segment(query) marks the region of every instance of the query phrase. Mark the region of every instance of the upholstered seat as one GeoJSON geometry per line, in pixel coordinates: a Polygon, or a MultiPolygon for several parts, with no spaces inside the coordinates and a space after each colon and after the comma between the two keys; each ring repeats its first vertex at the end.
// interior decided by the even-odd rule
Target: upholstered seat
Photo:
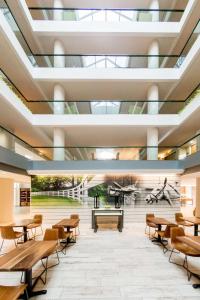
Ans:
{"type": "Polygon", "coordinates": [[[185,235],[184,229],[181,227],[177,227],[175,228],[171,228],[171,240],[172,248],[171,253],[169,258],[169,262],[176,264],[185,268],[187,271],[188,280],[190,280],[191,276],[191,273],[188,267],[188,263],[187,256],[196,257],[200,257],[200,251],[198,251],[178,240],[177,241],[177,237],[184,237],[185,235]],[[185,258],[183,264],[181,265],[171,260],[172,254],[174,253],[174,249],[180,252],[185,255],[185,258]]]}
{"type": "MultiPolygon", "coordinates": [[[[156,229],[159,227],[154,223],[153,224],[152,219],[156,216],[152,213],[149,214],[146,214],[146,220],[145,235],[147,232],[146,233],[147,229],[148,228],[149,228],[148,233],[149,238],[151,233],[151,231],[150,233],[151,228],[156,229]]],[[[155,232],[154,233],[155,235],[155,232]]]]}
{"type": "Polygon", "coordinates": [[[175,213],[175,219],[177,224],[184,227],[186,226],[187,227],[193,226],[193,224],[189,222],[185,221],[185,220],[182,213],[175,213]]]}

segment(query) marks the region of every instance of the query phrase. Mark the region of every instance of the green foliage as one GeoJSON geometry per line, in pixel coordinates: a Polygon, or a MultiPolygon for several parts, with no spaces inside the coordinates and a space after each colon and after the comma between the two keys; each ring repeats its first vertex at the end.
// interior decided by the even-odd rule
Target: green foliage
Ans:
{"type": "MultiPolygon", "coordinates": [[[[73,187],[74,185],[74,176],[64,176],[66,177],[58,176],[52,176],[54,177],[46,176],[32,176],[32,192],[47,191],[54,191],[66,189],[68,187],[73,187]]],[[[81,182],[82,178],[83,177],[77,177],[77,183],[81,182]]]]}
{"type": "Polygon", "coordinates": [[[96,186],[89,189],[88,192],[89,197],[93,197],[97,195],[102,196],[106,196],[107,192],[107,184],[103,183],[101,184],[96,186]]]}

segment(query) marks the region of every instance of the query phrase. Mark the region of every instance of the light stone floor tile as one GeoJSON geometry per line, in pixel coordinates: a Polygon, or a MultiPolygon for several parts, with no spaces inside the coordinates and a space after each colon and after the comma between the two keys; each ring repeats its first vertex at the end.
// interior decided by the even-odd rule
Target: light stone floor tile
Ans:
{"type": "MultiPolygon", "coordinates": [[[[159,246],[153,244],[144,234],[144,224],[133,224],[126,225],[122,233],[112,230],[101,230],[95,233],[90,229],[90,224],[81,224],[81,234],[77,239],[77,243],[69,247],[66,255],[60,254],[60,264],[48,271],[47,283],[44,288],[42,282],[38,282],[36,289],[47,288],[48,294],[31,299],[35,300],[105,300],[195,300],[200,299],[200,289],[194,290],[191,284],[199,281],[193,278],[189,283],[185,270],[175,265],[168,262],[169,252],[165,254],[159,246]]],[[[0,284],[18,284],[20,279],[20,273],[0,273],[0,284]]],[[[189,258],[190,266],[195,271],[200,273],[200,259],[196,258],[189,258]]],[[[179,263],[183,261],[183,256],[174,254],[174,259],[179,263]]],[[[41,264],[39,262],[34,269],[34,274],[37,274],[41,268],[41,264]]],[[[50,259],[50,263],[55,262],[55,257],[50,259]]],[[[7,247],[14,246],[8,243],[7,247]]]]}

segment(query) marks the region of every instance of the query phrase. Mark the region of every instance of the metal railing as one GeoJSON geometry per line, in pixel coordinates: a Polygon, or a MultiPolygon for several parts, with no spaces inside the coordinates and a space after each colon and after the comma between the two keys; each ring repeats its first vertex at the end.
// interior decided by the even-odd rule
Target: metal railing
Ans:
{"type": "Polygon", "coordinates": [[[110,100],[106,99],[102,100],[89,100],[91,101],[83,100],[76,101],[68,100],[31,100],[26,98],[25,96],[8,77],[3,70],[0,69],[0,81],[3,81],[12,91],[17,97],[20,100],[26,105],[33,114],[53,114],[56,109],[57,104],[63,103],[63,110],[64,114],[119,114],[144,114],[153,113],[149,111],[150,105],[155,110],[155,114],[177,114],[186,108],[188,104],[195,100],[196,101],[200,101],[200,85],[197,86],[185,100],[145,100],[141,99],[135,100],[110,100]]]}
{"type": "Polygon", "coordinates": [[[91,146],[71,146],[61,147],[45,146],[41,145],[35,146],[30,145],[22,139],[6,129],[0,125],[0,146],[10,150],[16,153],[25,157],[30,160],[53,160],[55,156],[55,151],[58,156],[60,153],[64,154],[64,160],[72,161],[73,160],[86,160],[84,161],[93,160],[147,160],[147,152],[151,151],[158,154],[158,159],[163,160],[179,160],[184,159],[188,156],[197,152],[200,151],[200,133],[194,136],[182,144],[177,146],[170,145],[154,147],[156,146],[137,145],[133,146],[103,146],[99,147],[91,146]]]}
{"type": "Polygon", "coordinates": [[[72,21],[83,22],[110,22],[108,23],[117,22],[125,23],[130,22],[178,22],[181,20],[184,10],[180,9],[143,9],[145,8],[137,9],[116,9],[112,8],[102,9],[70,8],[65,8],[43,7],[28,7],[31,15],[34,20],[72,21]]]}
{"type": "Polygon", "coordinates": [[[188,40],[180,53],[176,55],[142,55],[138,54],[130,55],[97,55],[67,54],[60,55],[48,54],[42,54],[34,53],[31,49],[13,14],[5,0],[0,0],[0,7],[10,26],[24,50],[33,66],[38,67],[54,67],[77,68],[179,68],[182,64],[185,58],[195,41],[199,35],[200,31],[200,23],[198,22],[191,34],[188,40]]]}

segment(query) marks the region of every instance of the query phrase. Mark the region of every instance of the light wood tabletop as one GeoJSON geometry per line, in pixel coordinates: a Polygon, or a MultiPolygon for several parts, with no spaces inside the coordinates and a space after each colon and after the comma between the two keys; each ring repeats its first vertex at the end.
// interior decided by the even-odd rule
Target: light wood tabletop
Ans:
{"type": "Polygon", "coordinates": [[[50,252],[54,250],[57,246],[57,242],[55,241],[29,241],[13,250],[1,257],[0,258],[0,271],[23,271],[31,269],[38,261],[50,252]]]}
{"type": "Polygon", "coordinates": [[[177,240],[182,242],[187,245],[195,249],[196,250],[200,251],[200,236],[180,236],[182,237],[177,237],[177,240]]]}
{"type": "Polygon", "coordinates": [[[200,225],[200,218],[194,217],[186,217],[185,220],[194,224],[200,225]]]}
{"type": "Polygon", "coordinates": [[[26,227],[30,224],[34,222],[33,219],[24,219],[20,220],[17,220],[13,222],[5,223],[0,223],[0,227],[8,226],[17,227],[26,227]]]}
{"type": "Polygon", "coordinates": [[[74,228],[78,226],[79,220],[80,219],[63,219],[55,225],[60,226],[62,226],[68,228],[74,228]]]}
{"type": "Polygon", "coordinates": [[[164,218],[156,217],[154,217],[150,219],[151,222],[157,225],[168,225],[175,224],[170,221],[164,218]]]}

